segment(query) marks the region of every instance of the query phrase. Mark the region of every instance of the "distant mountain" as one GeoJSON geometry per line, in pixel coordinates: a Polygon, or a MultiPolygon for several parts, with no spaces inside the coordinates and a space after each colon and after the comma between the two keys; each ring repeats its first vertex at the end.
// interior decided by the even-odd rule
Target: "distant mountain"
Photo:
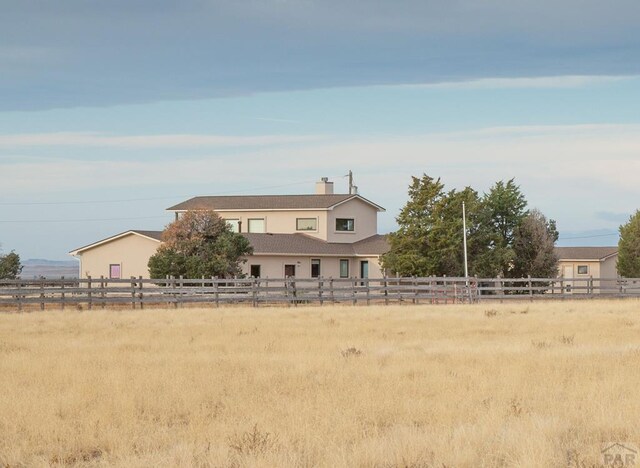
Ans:
{"type": "Polygon", "coordinates": [[[70,278],[78,278],[79,268],[78,262],[73,260],[67,261],[40,259],[29,259],[22,262],[23,268],[22,272],[20,276],[23,279],[34,279],[42,277],[49,279],[70,278]]]}

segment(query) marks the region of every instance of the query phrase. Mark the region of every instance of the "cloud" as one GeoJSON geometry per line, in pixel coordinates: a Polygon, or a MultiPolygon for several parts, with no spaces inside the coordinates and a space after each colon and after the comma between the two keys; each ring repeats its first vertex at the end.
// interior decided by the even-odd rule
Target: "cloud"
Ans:
{"type": "Polygon", "coordinates": [[[107,3],[72,0],[43,4],[34,0],[22,0],[4,8],[0,20],[6,50],[0,77],[0,110],[26,110],[82,106],[98,106],[183,99],[203,99],[266,92],[353,86],[464,82],[481,87],[529,87],[586,86],[584,76],[636,75],[640,73],[640,3],[635,0],[616,0],[613,4],[594,0],[515,2],[511,0],[476,1],[392,0],[207,1],[185,0],[178,7],[172,2],[144,0],[137,2],[114,0],[107,3]],[[52,55],[39,52],[46,49],[56,52],[55,67],[51,62],[52,55]],[[573,76],[560,79],[527,77],[573,76]]]}
{"type": "Polygon", "coordinates": [[[399,86],[432,89],[451,89],[455,90],[478,89],[535,89],[540,88],[544,89],[549,88],[553,89],[562,88],[578,88],[599,85],[634,79],[638,78],[638,75],[622,76],[574,75],[561,75],[557,76],[486,78],[462,81],[452,81],[436,83],[401,85],[399,86]]]}
{"type": "Polygon", "coordinates": [[[11,134],[0,135],[0,148],[33,147],[43,146],[48,147],[56,146],[69,147],[105,147],[128,148],[178,148],[211,147],[266,146],[318,141],[324,138],[323,136],[305,135],[270,135],[248,136],[203,135],[187,134],[137,135],[123,136],[94,133],[58,132],[53,133],[11,134]]]}
{"type": "Polygon", "coordinates": [[[613,223],[619,224],[626,223],[629,219],[631,213],[624,213],[608,211],[600,211],[595,213],[596,217],[605,221],[609,221],[613,223]]]}

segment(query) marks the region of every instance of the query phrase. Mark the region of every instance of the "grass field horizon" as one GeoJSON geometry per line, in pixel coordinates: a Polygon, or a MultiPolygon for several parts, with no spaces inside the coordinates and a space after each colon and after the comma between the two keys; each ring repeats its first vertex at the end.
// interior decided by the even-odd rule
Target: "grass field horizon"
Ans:
{"type": "Polygon", "coordinates": [[[640,301],[626,300],[460,305],[416,305],[408,306],[184,309],[178,310],[70,310],[0,315],[0,466],[109,466],[402,467],[588,467],[601,466],[601,446],[609,441],[640,445],[640,401],[635,394],[640,385],[640,301]]]}

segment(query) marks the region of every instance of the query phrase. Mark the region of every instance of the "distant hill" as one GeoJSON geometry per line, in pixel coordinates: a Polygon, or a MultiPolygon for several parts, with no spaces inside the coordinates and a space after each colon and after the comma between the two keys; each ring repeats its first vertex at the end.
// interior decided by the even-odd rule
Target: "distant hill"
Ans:
{"type": "Polygon", "coordinates": [[[71,278],[78,278],[79,269],[78,262],[73,260],[69,261],[64,261],[41,259],[29,259],[22,262],[23,268],[22,272],[20,276],[23,279],[33,279],[43,277],[48,279],[71,278]]]}

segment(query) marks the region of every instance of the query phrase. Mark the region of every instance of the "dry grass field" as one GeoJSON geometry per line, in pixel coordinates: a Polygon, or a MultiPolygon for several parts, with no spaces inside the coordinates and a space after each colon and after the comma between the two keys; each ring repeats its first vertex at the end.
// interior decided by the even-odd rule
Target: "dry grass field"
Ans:
{"type": "Polygon", "coordinates": [[[640,444],[640,302],[632,300],[460,306],[241,308],[123,311],[53,311],[0,315],[0,466],[122,466],[381,467],[599,467],[601,444],[610,441],[640,444]]]}

